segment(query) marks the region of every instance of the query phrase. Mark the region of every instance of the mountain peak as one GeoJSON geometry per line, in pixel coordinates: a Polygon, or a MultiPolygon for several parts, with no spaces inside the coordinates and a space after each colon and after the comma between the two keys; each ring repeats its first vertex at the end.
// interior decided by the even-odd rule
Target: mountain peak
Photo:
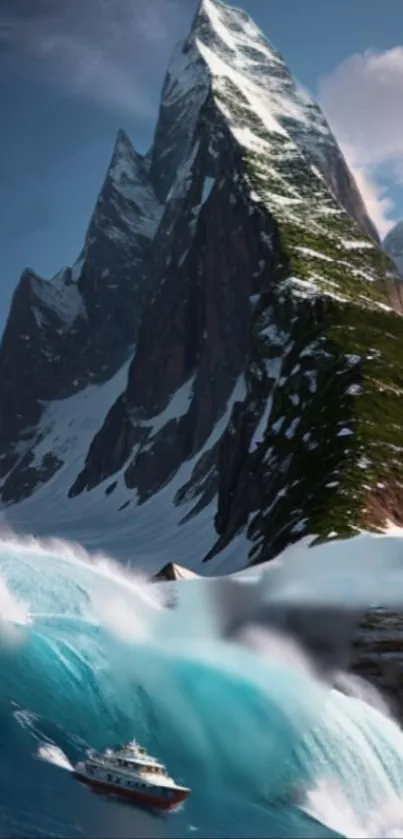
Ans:
{"type": "Polygon", "coordinates": [[[143,156],[138,153],[134,148],[132,143],[129,137],[122,127],[117,132],[115,142],[112,158],[116,156],[127,156],[136,160],[140,162],[143,160],[143,156]]]}
{"type": "Polygon", "coordinates": [[[107,178],[112,178],[118,186],[125,180],[143,181],[147,179],[146,164],[143,156],[135,150],[127,134],[123,129],[119,129],[117,133],[115,143],[107,173],[107,178]]]}
{"type": "Polygon", "coordinates": [[[117,132],[116,137],[116,144],[121,143],[122,143],[132,148],[132,144],[125,130],[121,127],[120,127],[117,132]]]}
{"type": "Polygon", "coordinates": [[[272,45],[266,36],[243,10],[225,4],[218,0],[200,0],[188,38],[175,49],[165,81],[158,125],[155,137],[152,171],[156,171],[155,156],[160,155],[164,144],[164,167],[159,167],[159,176],[163,186],[159,195],[163,199],[175,179],[180,158],[184,158],[185,149],[190,154],[194,144],[195,131],[201,109],[210,95],[240,147],[248,153],[275,155],[280,136],[287,155],[302,155],[310,161],[314,175],[324,180],[335,198],[357,221],[362,231],[379,243],[377,232],[368,216],[360,194],[320,108],[305,90],[296,82],[280,54],[272,45]],[[177,142],[180,134],[183,142],[177,142]]]}
{"type": "Polygon", "coordinates": [[[101,224],[112,238],[117,237],[123,244],[123,235],[128,239],[132,239],[134,231],[147,238],[153,236],[160,217],[160,208],[151,184],[148,172],[149,166],[146,158],[135,150],[127,134],[122,128],[117,133],[115,143],[103,186],[100,192],[88,232],[90,239],[94,237],[93,227],[101,220],[101,224]]]}
{"type": "MultiPolygon", "coordinates": [[[[243,10],[226,5],[218,0],[200,0],[188,38],[175,51],[169,67],[163,98],[164,107],[169,107],[187,98],[187,110],[199,108],[210,90],[232,129],[241,129],[242,138],[246,141],[245,121],[260,123],[260,132],[285,135],[298,145],[302,136],[314,133],[325,142],[331,134],[323,114],[306,92],[294,80],[283,59],[264,34],[243,10]]],[[[257,145],[262,145],[257,136],[257,145]]],[[[249,129],[248,133],[250,140],[252,133],[249,129]]]]}
{"type": "Polygon", "coordinates": [[[221,25],[225,20],[228,24],[237,20],[243,27],[247,24],[252,27],[255,31],[259,32],[258,28],[248,14],[243,10],[225,3],[220,0],[199,0],[194,19],[192,29],[200,23],[208,19],[214,28],[219,28],[220,23],[217,17],[218,14],[221,19],[221,25]]]}
{"type": "Polygon", "coordinates": [[[262,53],[268,55],[275,61],[284,62],[265,36],[246,12],[236,7],[232,7],[217,0],[200,0],[186,44],[194,43],[200,49],[202,56],[205,60],[212,75],[221,75],[223,70],[218,64],[213,62],[205,53],[205,48],[211,49],[213,53],[238,68],[241,72],[246,70],[245,59],[249,56],[256,60],[262,59],[262,53]]]}

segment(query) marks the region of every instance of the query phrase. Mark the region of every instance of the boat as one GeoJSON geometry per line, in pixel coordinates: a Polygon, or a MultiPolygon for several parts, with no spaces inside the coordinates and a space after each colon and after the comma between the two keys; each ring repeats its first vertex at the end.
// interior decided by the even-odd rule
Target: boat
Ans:
{"type": "Polygon", "coordinates": [[[164,765],[155,758],[148,755],[147,750],[132,739],[127,745],[114,748],[108,748],[103,752],[88,750],[85,760],[78,762],[74,768],[73,777],[100,793],[125,799],[153,809],[169,811],[177,809],[191,793],[190,788],[178,785],[169,775],[164,765]]]}

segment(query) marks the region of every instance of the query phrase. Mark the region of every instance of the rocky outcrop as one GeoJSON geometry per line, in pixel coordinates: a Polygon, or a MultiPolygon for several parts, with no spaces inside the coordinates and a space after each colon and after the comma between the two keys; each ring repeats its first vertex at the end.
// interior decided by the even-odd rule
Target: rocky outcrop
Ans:
{"type": "Polygon", "coordinates": [[[184,580],[197,578],[196,574],[181,566],[171,562],[169,562],[158,572],[152,577],[152,582],[171,582],[184,580]]]}
{"type": "Polygon", "coordinates": [[[29,270],[25,271],[15,292],[0,349],[0,377],[2,397],[0,411],[0,476],[5,479],[1,488],[1,498],[6,502],[19,500],[31,494],[37,484],[48,480],[62,463],[49,452],[45,456],[49,468],[45,471],[43,462],[33,466],[35,445],[42,439],[41,418],[45,404],[70,396],[90,384],[104,382],[119,369],[134,344],[149,283],[146,267],[150,243],[159,219],[160,208],[149,181],[145,160],[134,151],[126,135],[119,131],[110,165],[89,225],[83,249],[73,268],[65,268],[49,282],[29,270]]]}

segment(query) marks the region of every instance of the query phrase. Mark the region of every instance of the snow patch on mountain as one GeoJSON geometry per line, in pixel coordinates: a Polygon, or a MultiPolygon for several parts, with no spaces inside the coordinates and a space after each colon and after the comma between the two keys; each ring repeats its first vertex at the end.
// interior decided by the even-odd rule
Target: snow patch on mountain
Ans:
{"type": "Polygon", "coordinates": [[[178,104],[178,102],[189,94],[198,91],[198,96],[193,101],[194,111],[198,112],[208,92],[209,81],[208,74],[194,43],[180,42],[174,49],[168,68],[163,94],[163,107],[167,108],[178,104]]]}
{"type": "Polygon", "coordinates": [[[72,278],[72,273],[70,269],[64,267],[52,280],[45,280],[35,275],[31,276],[31,286],[34,297],[40,305],[33,307],[33,313],[38,327],[44,326],[44,320],[49,313],[55,315],[62,323],[65,328],[70,328],[77,318],[85,316],[85,306],[80,292],[76,283],[72,278]]]}
{"type": "MultiPolygon", "coordinates": [[[[29,468],[37,471],[38,477],[35,489],[35,495],[28,501],[28,518],[26,518],[26,509],[23,502],[16,505],[18,526],[33,532],[44,526],[44,532],[52,532],[52,518],[46,523],[53,493],[58,500],[59,507],[58,516],[62,521],[69,517],[66,505],[68,488],[78,470],[82,468],[90,445],[106,414],[126,383],[129,361],[118,373],[103,385],[87,387],[69,398],[43,403],[43,412],[39,424],[26,432],[25,436],[15,445],[14,450],[21,463],[29,458],[29,468]],[[46,467],[50,460],[58,464],[52,479],[47,476],[43,481],[41,476],[46,472],[46,467]],[[32,518],[29,511],[31,502],[34,503],[34,513],[32,518]]],[[[8,511],[14,509],[6,506],[0,516],[0,521],[11,523],[8,511]]],[[[0,488],[5,484],[1,481],[0,488]]]]}
{"type": "Polygon", "coordinates": [[[272,130],[282,133],[289,127],[277,124],[283,119],[296,121],[306,128],[312,129],[312,121],[316,130],[327,138],[330,132],[325,119],[305,90],[294,82],[282,58],[250,18],[241,10],[222,4],[216,0],[203,0],[199,21],[203,21],[203,15],[209,20],[209,28],[200,26],[195,29],[196,43],[213,77],[226,75],[247,94],[255,99],[257,92],[260,100],[258,104],[259,110],[264,111],[264,119],[271,120],[272,130]],[[210,45],[212,34],[222,43],[210,45]]]}
{"type": "MultiPolygon", "coordinates": [[[[189,480],[200,458],[213,448],[226,429],[235,403],[244,401],[246,393],[245,377],[241,375],[235,384],[223,414],[200,452],[183,464],[170,483],[141,505],[137,505],[136,495],[126,485],[124,479],[125,466],[92,490],[69,499],[66,492],[83,464],[89,445],[103,417],[124,387],[128,366],[124,366],[114,379],[100,387],[87,389],[74,397],[49,406],[46,423],[42,427],[41,456],[56,448],[64,461],[64,465],[49,482],[39,487],[31,497],[0,512],[0,524],[23,532],[54,536],[77,541],[88,549],[105,551],[124,561],[135,559],[136,567],[148,574],[159,570],[165,559],[180,558],[187,567],[202,572],[207,568],[200,563],[214,543],[217,535],[214,528],[215,500],[188,520],[184,520],[194,504],[193,496],[178,505],[176,495],[189,480]],[[68,448],[64,444],[64,439],[70,434],[68,448]]],[[[218,574],[227,567],[239,570],[244,567],[248,541],[245,535],[240,533],[213,563],[218,574]]]]}
{"type": "MultiPolygon", "coordinates": [[[[145,159],[135,152],[124,132],[120,131],[118,135],[112,160],[107,175],[113,189],[117,194],[118,205],[117,209],[130,229],[131,235],[135,232],[148,238],[153,238],[162,213],[162,208],[156,197],[148,177],[148,168],[145,159]]],[[[116,205],[116,197],[112,200],[116,205]]]]}
{"type": "Polygon", "coordinates": [[[343,247],[347,250],[364,249],[362,248],[369,249],[374,249],[375,245],[369,240],[361,239],[355,240],[357,239],[341,239],[341,243],[343,247]]]}
{"type": "Polygon", "coordinates": [[[194,375],[189,380],[182,385],[171,398],[166,408],[152,419],[150,422],[142,423],[145,427],[149,426],[152,430],[152,437],[169,422],[173,420],[178,420],[187,413],[193,394],[194,375]]]}
{"type": "MultiPolygon", "coordinates": [[[[62,479],[67,492],[69,475],[73,475],[82,467],[90,444],[110,407],[126,385],[128,368],[130,363],[130,358],[109,381],[100,385],[91,385],[68,398],[51,402],[45,405],[33,448],[34,454],[33,467],[40,467],[47,454],[51,453],[63,462],[62,479]]],[[[53,480],[59,483],[60,477],[56,476],[53,480]]]]}

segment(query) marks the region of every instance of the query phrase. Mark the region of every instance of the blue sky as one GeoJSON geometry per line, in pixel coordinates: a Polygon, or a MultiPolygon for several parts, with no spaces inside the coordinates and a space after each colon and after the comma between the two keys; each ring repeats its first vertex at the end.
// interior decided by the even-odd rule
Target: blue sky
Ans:
{"type": "MultiPolygon", "coordinates": [[[[80,249],[88,220],[108,163],[117,129],[124,126],[139,151],[145,151],[151,142],[162,81],[173,44],[187,34],[197,0],[37,0],[0,0],[0,111],[3,115],[0,139],[0,329],[6,317],[11,294],[26,264],[47,277],[74,260],[80,249]]],[[[236,4],[247,10],[285,58],[292,71],[320,101],[358,179],[371,214],[383,234],[392,221],[403,218],[403,2],[399,1],[340,0],[336,3],[312,0],[244,0],[236,4]]]]}

